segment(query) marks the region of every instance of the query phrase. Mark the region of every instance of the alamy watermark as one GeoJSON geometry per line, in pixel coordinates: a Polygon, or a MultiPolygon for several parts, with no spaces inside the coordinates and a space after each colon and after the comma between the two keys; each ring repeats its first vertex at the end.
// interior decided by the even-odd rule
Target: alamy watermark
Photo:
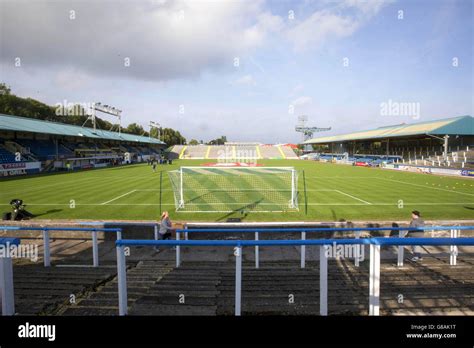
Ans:
{"type": "Polygon", "coordinates": [[[252,164],[256,164],[259,156],[256,150],[248,148],[239,149],[239,147],[225,146],[224,149],[218,150],[217,163],[229,163],[233,162],[238,163],[252,164]]]}
{"type": "Polygon", "coordinates": [[[333,242],[332,245],[324,245],[325,250],[325,254],[326,258],[345,259],[357,259],[362,262],[365,258],[365,254],[363,245],[357,244],[338,244],[335,242],[333,242]]]}
{"type": "Polygon", "coordinates": [[[416,120],[420,118],[420,102],[404,102],[392,101],[390,98],[389,100],[380,104],[380,114],[383,116],[407,116],[411,117],[416,120]]]}
{"type": "Polygon", "coordinates": [[[33,262],[37,262],[39,257],[38,248],[38,244],[24,244],[16,245],[8,243],[4,245],[0,245],[0,258],[23,258],[28,259],[33,262]]]}
{"type": "Polygon", "coordinates": [[[58,116],[88,116],[93,108],[95,103],[87,102],[68,102],[66,99],[60,102],[54,104],[55,108],[55,114],[58,116]]]}

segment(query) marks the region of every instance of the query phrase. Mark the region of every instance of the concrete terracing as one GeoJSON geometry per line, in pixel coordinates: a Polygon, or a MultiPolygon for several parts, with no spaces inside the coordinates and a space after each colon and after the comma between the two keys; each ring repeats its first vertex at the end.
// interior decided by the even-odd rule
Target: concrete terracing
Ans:
{"type": "MultiPolygon", "coordinates": [[[[158,253],[151,247],[131,247],[127,262],[127,281],[129,314],[140,315],[234,315],[234,294],[235,260],[231,248],[215,247],[182,247],[182,266],[175,269],[175,251],[170,248],[164,248],[158,253]]],[[[15,262],[14,270],[16,310],[20,314],[75,315],[118,315],[118,300],[114,241],[102,241],[99,246],[101,267],[95,268],[89,267],[92,257],[89,242],[67,241],[53,241],[52,246],[53,267],[45,268],[41,263],[15,262]],[[75,298],[75,303],[71,303],[72,294],[75,298]]],[[[383,247],[381,271],[381,315],[434,314],[450,315],[455,314],[474,315],[474,256],[471,249],[460,247],[457,266],[449,266],[448,247],[430,247],[425,250],[423,261],[416,264],[407,260],[402,268],[396,267],[396,249],[383,247]]],[[[319,315],[319,252],[317,247],[307,247],[307,262],[305,270],[300,268],[298,247],[272,247],[260,247],[260,269],[254,269],[254,248],[248,247],[243,249],[242,314],[319,315]]],[[[355,267],[352,260],[329,260],[329,291],[328,302],[329,314],[368,315],[368,260],[361,261],[360,267],[355,267]]],[[[368,259],[368,249],[364,252],[368,259]]],[[[286,238],[295,238],[290,236],[280,236],[286,238]]]]}
{"type": "Polygon", "coordinates": [[[241,158],[254,158],[259,157],[262,159],[297,159],[298,157],[291,147],[282,145],[283,146],[273,145],[253,145],[255,146],[245,145],[228,146],[222,145],[189,145],[185,146],[179,145],[175,145],[171,151],[173,158],[192,159],[208,159],[241,158]]]}

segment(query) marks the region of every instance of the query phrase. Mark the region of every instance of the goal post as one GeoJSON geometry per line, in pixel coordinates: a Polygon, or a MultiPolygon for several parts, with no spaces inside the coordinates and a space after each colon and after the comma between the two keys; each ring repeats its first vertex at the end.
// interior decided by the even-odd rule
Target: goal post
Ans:
{"type": "Polygon", "coordinates": [[[293,167],[204,167],[182,167],[178,170],[168,171],[174,196],[176,211],[187,212],[248,212],[252,211],[261,212],[282,212],[298,210],[298,173],[293,167]]]}
{"type": "Polygon", "coordinates": [[[180,172],[180,185],[179,183],[180,192],[178,204],[179,209],[180,208],[184,208],[184,201],[183,184],[183,171],[181,167],[180,172]]]}

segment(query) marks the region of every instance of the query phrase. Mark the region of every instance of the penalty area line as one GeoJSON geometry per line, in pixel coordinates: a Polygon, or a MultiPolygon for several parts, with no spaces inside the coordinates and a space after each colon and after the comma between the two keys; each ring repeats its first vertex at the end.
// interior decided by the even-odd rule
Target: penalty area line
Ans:
{"type": "Polygon", "coordinates": [[[138,190],[133,190],[124,194],[114,198],[108,201],[101,203],[101,205],[105,205],[116,200],[128,195],[137,191],[138,190]]]}
{"type": "Polygon", "coordinates": [[[341,194],[349,197],[364,203],[368,205],[372,205],[372,203],[366,201],[351,195],[346,193],[339,190],[334,190],[337,192],[341,194]]]}

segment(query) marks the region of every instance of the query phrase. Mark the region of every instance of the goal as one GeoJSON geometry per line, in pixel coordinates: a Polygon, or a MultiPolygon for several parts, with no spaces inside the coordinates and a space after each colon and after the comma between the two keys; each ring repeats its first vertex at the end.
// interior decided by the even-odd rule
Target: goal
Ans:
{"type": "Polygon", "coordinates": [[[297,187],[298,179],[296,170],[292,167],[181,167],[180,169],[168,172],[174,195],[176,211],[189,212],[245,212],[249,211],[272,212],[298,211],[298,192],[297,187]]]}

